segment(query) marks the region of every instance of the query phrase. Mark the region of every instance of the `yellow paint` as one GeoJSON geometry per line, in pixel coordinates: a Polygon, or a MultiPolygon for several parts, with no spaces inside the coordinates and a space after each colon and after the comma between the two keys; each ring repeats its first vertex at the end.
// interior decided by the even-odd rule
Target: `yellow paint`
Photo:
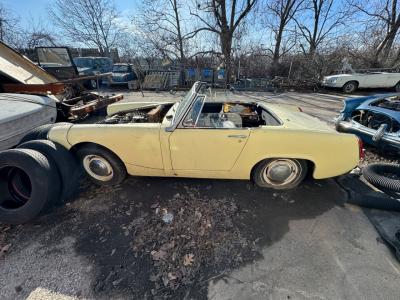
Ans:
{"type": "Polygon", "coordinates": [[[125,163],[129,174],[141,176],[171,176],[205,178],[249,179],[253,167],[260,161],[270,158],[293,158],[310,160],[314,165],[313,177],[319,179],[337,176],[346,173],[355,167],[358,163],[359,158],[358,141],[354,135],[339,133],[333,130],[324,123],[295,109],[277,105],[261,105],[276,115],[284,124],[280,126],[262,126],[257,128],[229,129],[214,129],[178,128],[171,132],[165,131],[171,122],[165,119],[162,124],[148,123],[124,124],[112,124],[68,125],[53,128],[49,134],[49,139],[60,143],[69,149],[80,143],[89,142],[101,145],[111,150],[125,163]]]}

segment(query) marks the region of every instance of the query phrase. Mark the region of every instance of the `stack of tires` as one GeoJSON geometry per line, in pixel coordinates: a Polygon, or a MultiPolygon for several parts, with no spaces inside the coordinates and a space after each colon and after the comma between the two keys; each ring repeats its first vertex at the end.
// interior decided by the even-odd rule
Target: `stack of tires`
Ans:
{"type": "Polygon", "coordinates": [[[45,125],[45,126],[34,130],[25,137],[22,142],[17,148],[3,151],[0,152],[0,222],[10,224],[20,224],[25,223],[33,219],[43,212],[49,209],[51,206],[63,203],[73,195],[78,185],[80,171],[77,163],[73,155],[61,145],[45,139],[48,131],[54,125],[45,125]]]}

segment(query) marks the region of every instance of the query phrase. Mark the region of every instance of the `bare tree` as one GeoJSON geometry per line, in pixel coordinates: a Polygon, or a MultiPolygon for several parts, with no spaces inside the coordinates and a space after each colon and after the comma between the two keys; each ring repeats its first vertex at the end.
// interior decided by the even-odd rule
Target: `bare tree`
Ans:
{"type": "Polygon", "coordinates": [[[267,14],[271,15],[271,18],[267,22],[267,27],[271,30],[273,34],[274,44],[272,52],[273,68],[273,73],[276,73],[280,58],[289,51],[295,46],[296,41],[291,41],[291,44],[286,47],[283,46],[285,32],[290,21],[292,21],[294,16],[299,10],[304,2],[304,0],[267,0],[266,3],[267,14]]]}
{"type": "Polygon", "coordinates": [[[12,13],[9,9],[7,9],[1,1],[0,4],[0,40],[6,43],[15,48],[20,48],[22,43],[21,34],[21,29],[18,24],[19,20],[17,16],[12,13]]]}
{"type": "Polygon", "coordinates": [[[36,19],[32,16],[29,22],[28,21],[28,26],[21,32],[24,37],[24,47],[29,50],[33,50],[37,47],[44,46],[56,46],[59,39],[59,37],[51,30],[49,28],[41,19],[36,19]]]}
{"type": "Polygon", "coordinates": [[[182,12],[185,1],[179,0],[144,0],[140,8],[141,12],[140,16],[136,20],[139,29],[150,44],[160,52],[163,57],[173,60],[176,59],[178,60],[181,72],[181,84],[184,79],[184,65],[186,60],[189,44],[189,40],[193,38],[197,33],[197,31],[192,29],[191,23],[184,19],[182,12]]]}
{"type": "Polygon", "coordinates": [[[305,10],[295,18],[296,23],[300,32],[300,34],[307,44],[307,49],[302,43],[301,45],[302,51],[312,57],[321,43],[323,42],[343,25],[344,25],[347,18],[352,12],[346,7],[344,1],[339,4],[337,0],[307,0],[305,10]]]}
{"type": "Polygon", "coordinates": [[[353,4],[357,9],[359,11],[368,17],[369,25],[374,24],[376,28],[380,28],[378,38],[378,44],[375,48],[372,65],[376,66],[385,64],[387,62],[395,40],[400,27],[400,11],[398,7],[398,0],[376,0],[372,1],[364,1],[361,3],[355,3],[353,4]]]}
{"type": "Polygon", "coordinates": [[[112,0],[55,0],[50,9],[50,14],[56,25],[60,27],[68,38],[72,41],[82,43],[90,47],[97,47],[102,55],[108,55],[111,48],[116,47],[118,42],[118,38],[121,30],[116,23],[118,13],[112,0]]]}
{"type": "Polygon", "coordinates": [[[257,0],[233,0],[229,1],[225,0],[210,0],[202,4],[198,3],[196,10],[191,12],[192,15],[196,17],[202,25],[196,31],[205,31],[212,32],[218,35],[219,37],[220,46],[224,61],[226,70],[226,82],[229,83],[231,75],[231,65],[232,45],[234,34],[238,27],[245,19],[255,6],[257,0]]]}

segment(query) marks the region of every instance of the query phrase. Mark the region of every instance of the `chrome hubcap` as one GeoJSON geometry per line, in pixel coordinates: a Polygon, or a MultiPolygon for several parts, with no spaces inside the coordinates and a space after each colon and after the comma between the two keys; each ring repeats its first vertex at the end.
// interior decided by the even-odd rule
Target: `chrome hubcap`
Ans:
{"type": "Polygon", "coordinates": [[[291,183],[296,180],[296,179],[300,173],[300,168],[296,161],[288,159],[278,159],[268,163],[265,167],[263,173],[263,180],[269,184],[278,186],[285,185],[291,183]]]}
{"type": "Polygon", "coordinates": [[[104,158],[100,156],[96,155],[88,155],[83,158],[83,166],[86,172],[92,177],[98,180],[103,181],[109,181],[113,176],[113,169],[110,163],[104,158]]]}
{"type": "Polygon", "coordinates": [[[348,92],[352,92],[355,88],[353,84],[350,84],[346,86],[346,91],[348,92]]]}

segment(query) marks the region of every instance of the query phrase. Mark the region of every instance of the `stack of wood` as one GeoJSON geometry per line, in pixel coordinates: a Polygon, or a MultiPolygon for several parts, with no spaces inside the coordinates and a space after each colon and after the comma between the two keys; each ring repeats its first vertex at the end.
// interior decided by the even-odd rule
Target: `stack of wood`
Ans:
{"type": "Polygon", "coordinates": [[[177,72],[152,72],[146,76],[143,84],[143,88],[146,89],[162,90],[174,87],[178,85],[179,77],[179,73],[177,72]]]}

